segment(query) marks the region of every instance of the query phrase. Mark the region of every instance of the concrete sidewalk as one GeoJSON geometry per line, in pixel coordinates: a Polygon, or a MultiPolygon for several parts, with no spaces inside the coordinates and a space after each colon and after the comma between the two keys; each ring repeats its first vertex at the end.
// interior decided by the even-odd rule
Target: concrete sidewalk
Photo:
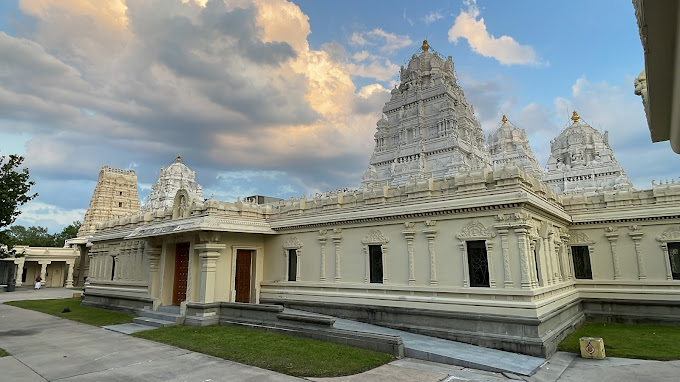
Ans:
{"type": "MultiPolygon", "coordinates": [[[[204,381],[267,381],[271,382],[300,381],[300,379],[271,371],[232,362],[170,346],[128,336],[101,328],[62,319],[41,313],[0,304],[0,347],[8,351],[12,356],[0,358],[0,380],[15,381],[204,381]]],[[[0,294],[2,300],[8,300],[5,295],[14,293],[0,294]]],[[[71,292],[61,291],[70,297],[71,292]]],[[[9,299],[17,300],[18,294],[9,299]]],[[[50,293],[59,294],[56,289],[50,293]]]]}

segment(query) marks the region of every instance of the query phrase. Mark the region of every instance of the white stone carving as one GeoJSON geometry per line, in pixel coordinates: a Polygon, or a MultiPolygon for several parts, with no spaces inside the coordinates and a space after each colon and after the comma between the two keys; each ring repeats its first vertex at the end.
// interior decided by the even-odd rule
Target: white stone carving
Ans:
{"type": "Polygon", "coordinates": [[[469,239],[487,239],[495,237],[496,233],[488,230],[483,224],[476,220],[471,220],[463,229],[457,238],[462,240],[469,239]]]}
{"type": "Polygon", "coordinates": [[[385,237],[381,231],[377,229],[372,229],[362,240],[363,245],[364,244],[379,244],[388,243],[389,239],[385,237]]]}
{"type": "Polygon", "coordinates": [[[551,153],[543,179],[555,192],[568,194],[599,191],[600,190],[626,190],[632,188],[632,182],[626,175],[624,169],[616,160],[608,141],[608,132],[602,134],[583,121],[575,110],[572,117],[572,124],[563,130],[558,137],[551,141],[551,153]]]}
{"type": "Polygon", "coordinates": [[[302,248],[302,244],[299,239],[295,236],[292,236],[287,239],[284,244],[283,247],[287,249],[297,249],[302,248]]]}
{"type": "Polygon", "coordinates": [[[173,209],[174,201],[177,192],[181,189],[185,190],[189,198],[186,203],[190,204],[195,200],[202,202],[204,201],[201,186],[195,182],[195,172],[190,170],[187,166],[182,163],[179,156],[174,163],[166,167],[162,167],[157,182],[153,185],[150,193],[141,209],[144,212],[157,210],[165,208],[173,209]]]}
{"type": "Polygon", "coordinates": [[[484,147],[485,137],[480,124],[475,117],[473,108],[467,101],[453,71],[454,65],[450,56],[446,59],[431,51],[425,41],[421,53],[412,57],[406,68],[402,66],[400,73],[400,85],[391,91],[391,99],[384,105],[382,118],[378,121],[375,136],[375,148],[367,170],[362,177],[363,188],[374,188],[387,184],[399,186],[413,180],[434,178],[438,179],[454,175],[458,172],[479,169],[489,166],[488,155],[484,147]]]}
{"type": "Polygon", "coordinates": [[[509,122],[504,115],[501,124],[494,132],[489,135],[488,142],[488,146],[491,162],[494,169],[503,169],[507,163],[513,163],[538,179],[541,179],[543,172],[529,145],[525,130],[521,130],[509,122]]]}
{"type": "Polygon", "coordinates": [[[571,231],[569,235],[569,244],[576,244],[591,245],[594,243],[585,232],[581,231],[571,231]]]}
{"type": "Polygon", "coordinates": [[[663,242],[674,241],[680,241],[680,226],[672,226],[665,230],[661,235],[657,237],[657,241],[663,242]]]}

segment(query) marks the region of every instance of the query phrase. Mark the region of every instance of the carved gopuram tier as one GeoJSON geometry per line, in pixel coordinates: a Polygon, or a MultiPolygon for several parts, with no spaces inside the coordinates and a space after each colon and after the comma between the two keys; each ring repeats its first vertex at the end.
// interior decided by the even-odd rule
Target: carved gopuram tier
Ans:
{"type": "Polygon", "coordinates": [[[508,121],[507,117],[504,115],[500,126],[494,132],[489,135],[488,144],[491,162],[494,169],[502,168],[508,163],[513,163],[538,179],[542,178],[543,172],[538,162],[531,149],[527,139],[525,130],[518,128],[508,121]]]}
{"type": "Polygon", "coordinates": [[[608,133],[602,134],[580,119],[579,115],[574,110],[572,118],[572,124],[563,130],[560,135],[551,142],[551,153],[543,180],[557,192],[566,194],[601,191],[606,190],[623,190],[632,188],[632,182],[626,175],[624,169],[616,160],[608,141],[608,133]]]}
{"type": "Polygon", "coordinates": [[[107,166],[103,166],[99,174],[98,180],[78,235],[83,236],[95,231],[96,223],[138,212],[140,207],[137,185],[137,178],[134,170],[126,170],[111,168],[107,166]]]}
{"type": "Polygon", "coordinates": [[[391,98],[384,106],[382,119],[378,121],[375,136],[375,148],[367,170],[362,178],[362,185],[367,188],[389,185],[402,185],[414,180],[432,178],[439,179],[452,176],[461,171],[479,170],[490,165],[484,145],[485,137],[480,124],[475,117],[473,107],[467,102],[462,89],[456,80],[452,58],[443,59],[439,54],[431,52],[428,43],[424,41],[420,54],[412,56],[406,68],[402,66],[400,74],[400,84],[391,91],[391,98]]]}
{"type": "Polygon", "coordinates": [[[181,158],[179,155],[174,163],[166,167],[161,168],[159,177],[157,181],[152,187],[151,191],[145,203],[141,208],[144,212],[168,208],[173,208],[175,196],[181,188],[187,192],[189,201],[196,199],[203,201],[202,187],[195,182],[195,172],[191,170],[181,162],[181,158]]]}

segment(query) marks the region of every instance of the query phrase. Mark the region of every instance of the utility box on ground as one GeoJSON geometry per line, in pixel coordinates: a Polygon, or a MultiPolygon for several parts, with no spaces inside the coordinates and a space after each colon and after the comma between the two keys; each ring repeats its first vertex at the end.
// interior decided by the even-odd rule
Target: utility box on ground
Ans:
{"type": "Polygon", "coordinates": [[[603,359],[606,357],[605,350],[604,342],[602,338],[590,337],[582,337],[579,339],[580,343],[581,358],[599,359],[603,359]]]}

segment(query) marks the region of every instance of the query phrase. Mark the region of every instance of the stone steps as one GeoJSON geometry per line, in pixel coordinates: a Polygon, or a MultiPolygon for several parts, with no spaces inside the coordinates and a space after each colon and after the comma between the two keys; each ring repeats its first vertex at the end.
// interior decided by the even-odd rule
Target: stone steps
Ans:
{"type": "Polygon", "coordinates": [[[133,319],[133,323],[149,326],[156,327],[156,328],[177,325],[177,323],[170,321],[147,317],[136,317],[133,319]]]}

